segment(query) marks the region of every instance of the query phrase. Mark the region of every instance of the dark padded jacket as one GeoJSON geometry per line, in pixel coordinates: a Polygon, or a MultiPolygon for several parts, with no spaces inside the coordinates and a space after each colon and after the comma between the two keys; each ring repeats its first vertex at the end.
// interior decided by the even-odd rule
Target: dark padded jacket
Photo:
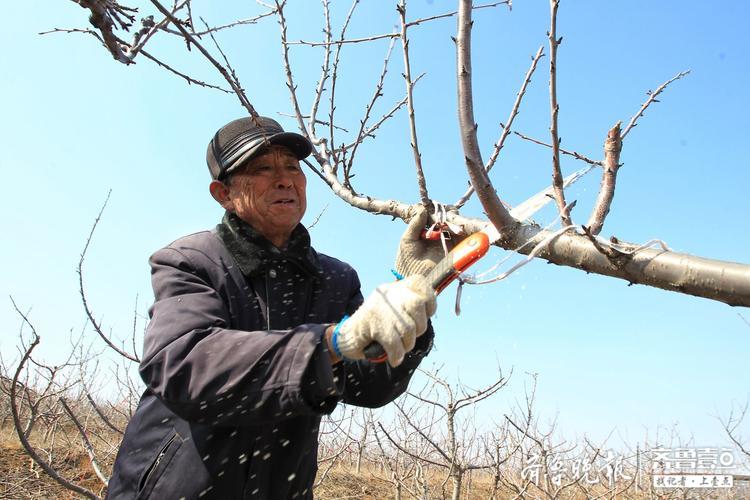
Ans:
{"type": "Polygon", "coordinates": [[[307,232],[301,224],[294,230],[286,251],[280,251],[235,216],[228,214],[216,229],[187,236],[156,252],[150,260],[155,298],[146,335],[140,373],[147,387],[124,435],[109,485],[108,499],[275,498],[312,498],[312,487],[317,469],[317,439],[321,416],[332,412],[338,402],[374,408],[392,401],[404,391],[413,372],[432,344],[433,333],[430,326],[400,366],[392,370],[387,363],[343,362],[332,368],[323,335],[327,326],[354,312],[363,301],[357,274],[348,264],[312,250],[307,232]]]}

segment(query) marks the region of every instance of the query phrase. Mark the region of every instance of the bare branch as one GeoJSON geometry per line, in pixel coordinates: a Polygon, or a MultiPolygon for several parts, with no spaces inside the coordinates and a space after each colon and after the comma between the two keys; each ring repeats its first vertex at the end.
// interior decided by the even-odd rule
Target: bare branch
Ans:
{"type": "MultiPolygon", "coordinates": [[[[234,21],[230,23],[214,27],[208,28],[202,31],[192,31],[191,34],[198,37],[208,34],[243,25],[257,24],[258,21],[264,18],[275,14],[275,10],[270,6],[271,10],[262,14],[250,18],[234,21]]],[[[162,28],[163,31],[175,35],[182,36],[181,32],[167,28],[162,28]]]]}
{"type": "MultiPolygon", "coordinates": [[[[317,86],[313,103],[309,117],[308,126],[312,137],[316,137],[315,126],[317,123],[317,112],[322,95],[325,88],[325,82],[328,80],[330,72],[330,53],[331,55],[330,45],[325,45],[324,60],[321,69],[322,73],[317,86]]],[[[325,25],[323,30],[326,36],[326,41],[330,43],[332,35],[330,19],[329,0],[322,0],[324,12],[325,25]]]]}
{"type": "Polygon", "coordinates": [[[560,140],[558,136],[558,118],[559,106],[557,101],[556,80],[557,49],[563,38],[557,39],[556,30],[556,22],[559,0],[550,0],[551,13],[550,28],[548,35],[550,50],[550,78],[549,82],[550,94],[551,121],[550,130],[552,146],[552,184],[554,188],[555,199],[557,203],[561,218],[561,222],[563,226],[571,226],[572,222],[569,211],[565,200],[563,182],[560,165],[560,140]]]}
{"type": "Polygon", "coordinates": [[[18,407],[17,392],[18,385],[22,385],[19,380],[26,363],[31,357],[33,350],[39,345],[40,339],[34,327],[26,316],[17,306],[12,297],[11,301],[15,310],[21,317],[24,323],[29,326],[33,335],[33,341],[24,349],[23,354],[16,368],[10,387],[10,402],[12,415],[15,429],[23,448],[33,461],[41,467],[43,471],[60,484],[66,488],[92,500],[99,500],[99,498],[95,493],[64,478],[47,462],[42,459],[30,443],[27,437],[22,430],[22,425],[18,407]]]}
{"type": "Polygon", "coordinates": [[[145,50],[141,50],[140,52],[143,56],[172,73],[186,80],[188,84],[195,84],[202,87],[218,90],[228,94],[233,93],[233,91],[195,79],[185,74],[178,71],[162,61],[158,59],[145,50]]]}
{"type": "MultiPolygon", "coordinates": [[[[295,42],[289,42],[290,44],[307,45],[312,47],[349,44],[353,44],[374,41],[384,39],[395,39],[401,36],[401,32],[388,33],[352,39],[341,39],[334,41],[317,42],[300,40],[295,42]]],[[[422,18],[406,23],[407,28],[420,25],[430,21],[453,17],[459,12],[453,11],[448,13],[422,18]]],[[[511,6],[511,0],[504,1],[474,6],[473,9],[476,10],[495,7],[501,5],[508,5],[509,9],[511,6]]]]}
{"type": "Polygon", "coordinates": [[[309,137],[308,129],[305,126],[296,92],[296,86],[293,78],[289,56],[289,47],[287,41],[287,27],[285,15],[283,10],[287,0],[275,0],[277,17],[281,30],[281,39],[283,60],[287,81],[287,86],[289,90],[292,103],[298,126],[303,134],[309,137]]]}
{"type": "MultiPolygon", "coordinates": [[[[562,148],[559,148],[560,153],[568,155],[591,165],[599,166],[603,166],[603,162],[598,160],[593,160],[574,151],[569,151],[562,148]]],[[[526,140],[530,142],[550,148],[553,146],[533,138],[527,136],[517,131],[513,131],[513,133],[522,139],[526,140]]]]}
{"type": "Polygon", "coordinates": [[[414,108],[413,85],[411,75],[409,52],[409,41],[407,35],[407,24],[405,19],[406,13],[406,0],[401,0],[397,7],[401,24],[401,32],[400,36],[404,61],[404,72],[403,76],[405,81],[406,87],[407,104],[411,142],[420,197],[422,204],[426,206],[429,204],[429,196],[427,190],[418,143],[416,127],[416,121],[414,108]]]}
{"type": "Polygon", "coordinates": [[[158,0],[151,0],[158,10],[169,19],[178,29],[186,40],[197,48],[201,53],[222,75],[229,84],[245,109],[247,110],[252,117],[258,117],[259,115],[248,99],[244,91],[234,80],[227,71],[227,69],[220,64],[183,26],[158,0]]]}
{"type": "Polygon", "coordinates": [[[347,181],[350,177],[350,174],[359,145],[360,145],[369,134],[365,130],[368,121],[372,110],[379,97],[383,95],[382,93],[386,74],[392,51],[395,44],[395,40],[390,41],[384,61],[383,67],[374,94],[366,108],[364,117],[360,122],[360,128],[357,135],[357,139],[354,143],[350,155],[348,164],[345,168],[344,174],[347,181]]]}
{"type": "MultiPolygon", "coordinates": [[[[331,90],[329,96],[329,133],[328,140],[331,148],[335,148],[335,136],[334,119],[336,106],[335,105],[335,100],[336,86],[338,78],[338,68],[342,46],[340,43],[336,48],[332,69],[331,82],[331,90]]],[[[360,0],[353,0],[352,4],[348,12],[341,29],[339,40],[343,40],[352,17],[360,0]]],[[[332,149],[333,169],[332,171],[335,175],[339,160],[338,155],[334,149],[332,149]]]]}
{"type": "Polygon", "coordinates": [[[433,461],[423,456],[416,455],[411,452],[403,447],[402,445],[392,438],[382,425],[382,423],[378,422],[378,426],[391,443],[400,451],[405,454],[415,459],[440,467],[446,467],[446,465],[438,462],[433,461]]]}
{"type": "MultiPolygon", "coordinates": [[[[235,83],[238,89],[242,87],[236,72],[230,62],[228,58],[213,34],[213,32],[209,32],[209,35],[214,44],[214,45],[221,55],[232,79],[235,83]]],[[[208,30],[208,24],[201,16],[201,20],[208,30]]]]}
{"type": "Polygon", "coordinates": [[[461,0],[459,5],[457,38],[458,106],[459,121],[466,166],[472,183],[483,206],[490,220],[499,232],[506,231],[516,225],[515,221],[501,203],[484,168],[476,134],[477,128],[474,118],[473,108],[471,54],[472,4],[471,0],[461,0]]]}
{"type": "Polygon", "coordinates": [[[83,279],[83,265],[87,250],[90,244],[95,230],[101,218],[103,212],[107,204],[112,191],[110,189],[106,198],[97,216],[87,239],[79,261],[77,272],[79,277],[79,291],[86,314],[94,329],[109,347],[120,355],[129,360],[137,363],[141,360],[134,354],[129,353],[123,349],[115,345],[109,337],[103,332],[100,324],[96,321],[87,301],[83,279]]]}
{"type": "Polygon", "coordinates": [[[647,93],[649,97],[636,114],[632,118],[621,134],[621,138],[623,141],[632,128],[637,125],[637,121],[644,113],[651,103],[659,101],[656,98],[669,84],[689,74],[691,70],[687,70],[679,73],[675,76],[661,85],[653,92],[649,91],[647,93]]]}
{"type": "Polygon", "coordinates": [[[85,430],[78,419],[63,398],[58,399],[68,415],[76,427],[82,439],[86,451],[89,457],[90,462],[95,473],[104,486],[108,486],[108,478],[105,477],[100,468],[97,462],[94,449],[85,430]]]}
{"type": "MultiPolygon", "coordinates": [[[[364,130],[361,134],[361,138],[375,137],[375,133],[383,123],[394,116],[407,102],[407,97],[405,96],[377,121],[371,126],[364,130]]],[[[345,151],[351,149],[356,146],[359,141],[355,140],[355,141],[342,147],[338,151],[345,151]]],[[[413,81],[413,85],[416,85],[425,73],[421,74],[413,81]]]]}
{"type": "MultiPolygon", "coordinates": [[[[153,16],[148,16],[141,19],[142,28],[134,34],[133,40],[127,50],[127,55],[132,62],[148,41],[157,31],[165,29],[171,21],[170,17],[165,17],[158,23],[154,23],[153,16]]],[[[182,2],[176,2],[171,12],[173,17],[176,13],[184,7],[190,5],[190,0],[182,0],[182,2]]]]}
{"type": "Polygon", "coordinates": [[[597,235],[601,232],[605,219],[609,212],[614,196],[618,171],[620,166],[619,160],[622,147],[622,137],[620,133],[620,121],[609,132],[604,147],[604,166],[599,193],[587,225],[592,235],[597,235]]]}
{"type": "Polygon", "coordinates": [[[131,64],[133,61],[125,54],[123,49],[126,44],[115,35],[116,23],[120,24],[120,27],[126,29],[131,26],[135,18],[127,12],[135,12],[135,9],[119,5],[116,1],[110,0],[103,1],[97,0],[72,0],[73,2],[90,11],[89,22],[99,30],[101,34],[100,39],[115,60],[125,64],[131,64]],[[128,21],[123,21],[118,14],[122,14],[128,21]]]}
{"type": "MultiPolygon", "coordinates": [[[[504,126],[501,124],[503,130],[501,135],[494,148],[492,155],[485,166],[485,170],[488,172],[492,169],[507,138],[511,130],[513,122],[519,111],[520,105],[526,91],[528,85],[540,59],[543,55],[543,48],[541,45],[536,54],[532,59],[531,65],[525,76],[523,83],[518,93],[509,117],[504,126]]],[[[468,190],[455,204],[456,208],[461,208],[470,198],[474,191],[473,187],[469,186],[468,190]]]]}

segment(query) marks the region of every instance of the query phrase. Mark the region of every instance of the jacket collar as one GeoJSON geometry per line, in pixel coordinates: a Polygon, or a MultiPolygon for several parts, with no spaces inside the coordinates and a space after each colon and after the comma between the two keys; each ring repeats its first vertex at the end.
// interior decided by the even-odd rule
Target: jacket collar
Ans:
{"type": "Polygon", "coordinates": [[[256,230],[233,213],[226,212],[221,222],[216,228],[217,233],[237,263],[244,275],[248,276],[264,271],[273,261],[287,260],[293,262],[309,273],[314,275],[322,272],[317,254],[311,247],[309,233],[302,224],[298,224],[293,231],[285,250],[280,250],[256,230]]]}

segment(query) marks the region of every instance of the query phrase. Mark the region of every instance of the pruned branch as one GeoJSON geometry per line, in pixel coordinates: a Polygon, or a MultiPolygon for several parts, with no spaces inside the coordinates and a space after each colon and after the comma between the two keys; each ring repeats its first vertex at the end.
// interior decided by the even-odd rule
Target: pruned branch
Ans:
{"type": "Polygon", "coordinates": [[[618,171],[620,166],[619,160],[622,147],[622,136],[620,132],[620,121],[609,132],[604,147],[604,165],[599,193],[587,225],[592,235],[597,235],[600,233],[607,215],[608,215],[614,196],[618,171]]]}
{"type": "Polygon", "coordinates": [[[98,29],[101,35],[99,38],[116,61],[126,64],[130,64],[134,61],[126,55],[122,47],[126,44],[113,33],[118,24],[121,29],[127,30],[133,23],[136,19],[129,13],[135,13],[137,9],[123,6],[112,0],[72,0],[73,2],[90,11],[89,21],[94,27],[98,29]]]}

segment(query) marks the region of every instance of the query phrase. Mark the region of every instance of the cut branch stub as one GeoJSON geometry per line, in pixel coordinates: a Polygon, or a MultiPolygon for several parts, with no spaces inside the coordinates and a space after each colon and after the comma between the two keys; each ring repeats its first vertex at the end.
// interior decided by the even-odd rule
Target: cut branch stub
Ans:
{"type": "Polygon", "coordinates": [[[617,175],[620,165],[619,160],[622,147],[621,126],[621,122],[619,122],[609,131],[604,147],[604,167],[598,196],[588,223],[589,230],[594,236],[600,233],[614,197],[617,175]]]}

